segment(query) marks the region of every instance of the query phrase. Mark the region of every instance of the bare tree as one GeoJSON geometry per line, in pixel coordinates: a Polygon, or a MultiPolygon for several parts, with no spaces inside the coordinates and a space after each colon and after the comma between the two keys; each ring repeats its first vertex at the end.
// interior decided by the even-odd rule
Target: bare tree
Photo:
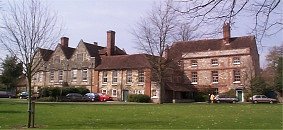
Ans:
{"type": "Polygon", "coordinates": [[[157,56],[158,58],[155,57],[151,59],[153,66],[153,72],[156,77],[158,86],[160,90],[159,91],[159,103],[162,103],[164,90],[164,83],[165,73],[166,67],[168,63],[163,57],[165,53],[166,47],[171,45],[173,41],[180,40],[188,40],[193,38],[192,30],[196,30],[195,27],[191,29],[187,22],[182,21],[182,17],[172,8],[172,1],[169,0],[163,3],[155,4],[152,9],[152,10],[148,12],[146,17],[142,18],[142,19],[137,25],[135,29],[133,29],[133,35],[135,36],[137,43],[137,49],[144,53],[149,54],[153,56],[157,56]]]}
{"type": "Polygon", "coordinates": [[[58,24],[56,14],[50,12],[47,6],[37,0],[32,0],[26,1],[22,1],[13,1],[13,3],[8,3],[9,5],[7,9],[2,13],[2,22],[0,36],[0,41],[12,55],[16,56],[23,65],[24,70],[23,70],[27,80],[28,90],[29,94],[28,101],[28,128],[34,127],[34,121],[32,122],[32,110],[31,106],[32,100],[31,96],[32,94],[32,86],[31,84],[33,75],[37,72],[38,69],[41,64],[41,60],[36,57],[38,48],[50,48],[54,45],[56,39],[58,39],[62,28],[56,25],[58,24]],[[33,123],[31,127],[31,122],[33,123]]]}
{"type": "Polygon", "coordinates": [[[263,37],[271,35],[283,30],[283,26],[282,19],[282,9],[279,8],[283,6],[281,0],[177,0],[174,2],[183,5],[183,8],[175,8],[177,11],[187,15],[187,18],[192,19],[190,18],[198,19],[199,25],[200,23],[208,25],[211,24],[216,27],[220,27],[219,24],[223,25],[223,21],[230,21],[232,24],[234,20],[238,18],[244,19],[248,19],[252,21],[251,26],[251,34],[257,35],[257,41],[260,43],[263,37]]]}

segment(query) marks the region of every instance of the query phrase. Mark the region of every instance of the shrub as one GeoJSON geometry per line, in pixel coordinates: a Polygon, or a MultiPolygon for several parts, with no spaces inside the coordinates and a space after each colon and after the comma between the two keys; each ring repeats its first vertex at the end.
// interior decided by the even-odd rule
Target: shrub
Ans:
{"type": "Polygon", "coordinates": [[[209,100],[209,95],[205,93],[201,92],[198,92],[194,94],[194,100],[197,102],[204,102],[209,100]]]}
{"type": "Polygon", "coordinates": [[[83,87],[44,87],[39,90],[40,96],[41,97],[54,97],[52,98],[57,99],[59,97],[67,95],[69,93],[79,93],[83,95],[89,92],[90,92],[87,88],[83,87]]]}
{"type": "Polygon", "coordinates": [[[128,101],[130,102],[134,102],[147,103],[151,102],[151,98],[149,96],[142,94],[130,94],[128,97],[128,101]]]}

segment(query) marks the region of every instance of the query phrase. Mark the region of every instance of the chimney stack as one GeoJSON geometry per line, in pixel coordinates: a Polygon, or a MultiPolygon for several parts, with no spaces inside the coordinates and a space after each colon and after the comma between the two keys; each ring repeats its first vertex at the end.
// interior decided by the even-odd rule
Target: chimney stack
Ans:
{"type": "Polygon", "coordinates": [[[225,44],[230,44],[230,40],[231,36],[230,31],[230,23],[226,23],[226,21],[223,26],[223,39],[225,44]]]}
{"type": "Polygon", "coordinates": [[[107,56],[110,56],[114,54],[115,44],[115,31],[110,30],[108,31],[107,32],[107,56]]]}
{"type": "Polygon", "coordinates": [[[61,46],[66,47],[68,47],[69,38],[67,37],[61,37],[61,46]]]}

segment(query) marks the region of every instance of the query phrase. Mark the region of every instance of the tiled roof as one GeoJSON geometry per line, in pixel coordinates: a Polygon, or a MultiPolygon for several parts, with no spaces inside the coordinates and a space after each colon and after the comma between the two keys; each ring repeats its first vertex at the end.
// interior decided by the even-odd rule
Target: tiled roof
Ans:
{"type": "Polygon", "coordinates": [[[99,51],[105,48],[106,47],[103,47],[92,44],[84,42],[83,42],[88,52],[91,57],[99,57],[99,51]]]}
{"type": "Polygon", "coordinates": [[[60,46],[64,54],[67,59],[70,59],[75,50],[75,48],[67,47],[65,47],[60,44],[60,46]]]}
{"type": "Polygon", "coordinates": [[[223,39],[210,39],[194,41],[175,42],[172,46],[169,51],[169,58],[179,57],[184,53],[203,52],[208,51],[227,50],[237,49],[246,48],[256,48],[255,36],[244,36],[242,37],[236,37],[230,38],[230,43],[229,45],[225,45],[225,43],[223,39]]]}
{"type": "MultiPolygon", "coordinates": [[[[114,54],[112,55],[126,55],[127,53],[123,50],[116,46],[115,46],[114,50],[114,54]]],[[[100,50],[99,54],[106,54],[107,50],[107,48],[103,48],[105,49],[100,50]]]]}
{"type": "Polygon", "coordinates": [[[44,61],[48,61],[54,51],[52,50],[47,49],[39,48],[40,53],[42,58],[43,58],[44,61]]]}
{"type": "Polygon", "coordinates": [[[151,56],[144,54],[134,54],[132,55],[124,55],[110,56],[106,56],[102,57],[102,61],[100,65],[96,67],[96,70],[107,70],[124,69],[133,69],[146,68],[150,68],[152,67],[149,61],[149,57],[151,56]]]}

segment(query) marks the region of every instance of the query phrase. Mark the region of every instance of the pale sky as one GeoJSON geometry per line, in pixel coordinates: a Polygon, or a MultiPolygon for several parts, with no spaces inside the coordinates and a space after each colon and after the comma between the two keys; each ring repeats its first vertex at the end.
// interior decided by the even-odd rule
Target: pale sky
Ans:
{"type": "MultiPolygon", "coordinates": [[[[159,0],[46,0],[52,10],[57,12],[59,16],[59,20],[63,22],[65,27],[64,34],[63,36],[69,37],[69,46],[75,48],[78,44],[81,39],[88,43],[97,42],[101,46],[106,46],[106,31],[111,30],[116,31],[116,45],[120,48],[124,48],[128,54],[139,53],[139,51],[135,49],[136,44],[134,41],[134,37],[131,32],[136,24],[142,17],[146,15],[146,12],[152,8],[154,2],[159,0]]],[[[265,65],[265,56],[267,52],[269,47],[283,43],[283,35],[282,31],[276,35],[263,40],[262,44],[264,48],[258,46],[258,51],[260,55],[261,68],[265,65]]],[[[240,22],[235,24],[235,28],[232,28],[231,33],[232,37],[239,36],[243,36],[247,35],[249,24],[248,26],[249,21],[240,20],[240,22]]],[[[2,4],[6,2],[6,0],[2,0],[2,4]]],[[[2,59],[4,57],[2,52],[1,57],[2,59]]]]}

